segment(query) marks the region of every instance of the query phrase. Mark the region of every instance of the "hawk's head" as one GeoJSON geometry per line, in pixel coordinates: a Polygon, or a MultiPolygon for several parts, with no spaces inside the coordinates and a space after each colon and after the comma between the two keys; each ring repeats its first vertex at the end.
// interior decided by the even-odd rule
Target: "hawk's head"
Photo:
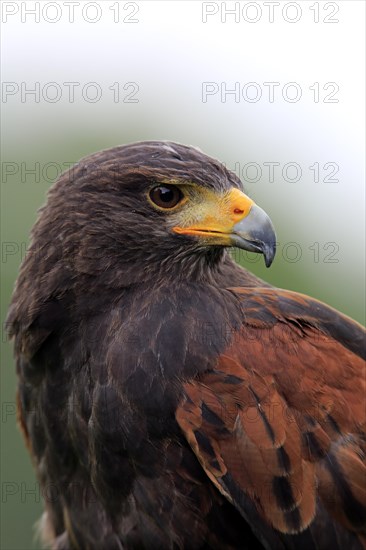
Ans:
{"type": "MultiPolygon", "coordinates": [[[[41,263],[46,261],[43,271],[53,271],[60,262],[71,276],[97,276],[110,286],[121,285],[157,277],[162,273],[176,277],[217,265],[224,255],[224,247],[234,246],[264,254],[266,265],[271,265],[275,252],[275,233],[269,217],[244,194],[241,181],[220,163],[194,148],[170,142],[150,141],[121,146],[86,157],[62,176],[51,189],[47,202],[33,231],[33,250],[41,263]]],[[[43,270],[38,262],[35,270],[43,270]]]]}

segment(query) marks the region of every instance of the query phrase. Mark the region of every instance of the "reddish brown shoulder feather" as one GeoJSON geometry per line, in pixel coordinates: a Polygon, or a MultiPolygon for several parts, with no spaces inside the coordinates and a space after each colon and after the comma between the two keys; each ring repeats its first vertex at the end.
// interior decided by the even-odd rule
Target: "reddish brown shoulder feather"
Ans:
{"type": "Polygon", "coordinates": [[[300,295],[269,289],[236,289],[237,296],[243,303],[243,324],[217,362],[215,369],[185,384],[185,397],[176,413],[177,421],[211,481],[247,517],[248,501],[266,522],[282,533],[291,534],[302,532],[315,520],[319,498],[329,514],[346,529],[363,534],[366,528],[365,407],[365,363],[357,352],[365,334],[358,324],[317,302],[300,295]]]}

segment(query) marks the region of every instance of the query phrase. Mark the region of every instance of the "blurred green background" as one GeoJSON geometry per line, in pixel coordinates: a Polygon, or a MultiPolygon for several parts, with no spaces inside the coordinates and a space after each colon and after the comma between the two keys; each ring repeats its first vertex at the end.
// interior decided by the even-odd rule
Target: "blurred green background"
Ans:
{"type": "MultiPolygon", "coordinates": [[[[3,323],[20,263],[26,252],[28,234],[52,181],[67,165],[94,151],[137,140],[167,139],[197,146],[243,176],[249,194],[269,213],[276,227],[279,243],[277,258],[269,271],[265,269],[262,258],[242,254],[235,256],[244,265],[273,284],[312,295],[364,323],[364,131],[359,121],[364,119],[362,68],[364,64],[362,40],[363,2],[339,2],[338,24],[324,24],[325,11],[320,2],[319,24],[314,22],[314,15],[303,2],[301,19],[292,25],[278,13],[271,24],[261,1],[262,17],[254,24],[228,17],[224,23],[219,12],[203,21],[202,2],[132,2],[132,8],[121,2],[119,21],[113,22],[112,2],[99,3],[102,17],[95,23],[90,23],[76,10],[73,24],[63,11],[59,22],[51,23],[41,16],[39,23],[19,11],[2,24],[3,81],[8,84],[2,105],[1,316],[3,323]],[[296,81],[302,92],[301,100],[294,103],[284,100],[280,92],[273,102],[267,100],[265,82],[287,83],[296,81]],[[258,102],[249,102],[220,92],[235,88],[237,83],[257,82],[264,95],[258,102]],[[338,82],[337,103],[315,102],[310,86],[318,81],[322,99],[326,82],[338,82]],[[91,102],[79,91],[89,82],[97,83],[103,93],[98,102],[91,102]],[[203,102],[202,83],[211,82],[220,91],[203,102]],[[283,176],[284,166],[291,162],[301,167],[301,178],[295,182],[292,170],[283,176]],[[58,101],[50,101],[52,89],[43,87],[53,81],[63,93],[58,101]],[[65,82],[77,82],[74,102],[67,96],[65,82]],[[339,167],[334,181],[327,181],[327,162],[339,167]],[[20,93],[25,91],[40,86],[40,97],[20,93]],[[137,90],[133,104],[124,101],[132,89],[137,90]],[[276,162],[273,181],[267,164],[276,162]],[[116,101],[114,83],[119,82],[120,98],[116,101]],[[314,177],[315,163],[320,167],[319,181],[314,177]],[[133,10],[135,22],[123,21],[133,10]]],[[[29,458],[16,425],[14,398],[16,384],[11,346],[7,341],[3,324],[1,366],[1,478],[2,482],[1,523],[1,549],[24,550],[39,548],[32,527],[43,509],[29,458]]]]}

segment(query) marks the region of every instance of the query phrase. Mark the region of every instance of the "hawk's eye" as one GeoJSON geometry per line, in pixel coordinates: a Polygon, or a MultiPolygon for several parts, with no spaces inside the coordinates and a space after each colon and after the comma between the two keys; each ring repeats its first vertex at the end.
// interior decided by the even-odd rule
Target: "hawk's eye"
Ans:
{"type": "Polygon", "coordinates": [[[176,206],[183,198],[183,194],[179,188],[173,185],[159,185],[151,190],[149,195],[152,202],[161,208],[170,209],[176,206]]]}

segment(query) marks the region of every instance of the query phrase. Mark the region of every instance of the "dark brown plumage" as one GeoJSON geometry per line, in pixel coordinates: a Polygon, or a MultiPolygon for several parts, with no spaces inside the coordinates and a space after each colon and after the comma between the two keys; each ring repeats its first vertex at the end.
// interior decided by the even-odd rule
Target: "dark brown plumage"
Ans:
{"type": "Polygon", "coordinates": [[[323,304],[302,295],[273,288],[233,263],[224,247],[233,245],[263,253],[268,266],[274,257],[275,237],[269,218],[242,193],[242,183],[219,163],[193,148],[166,142],[144,142],[104,151],[83,159],[55,183],[32,231],[32,244],[20,272],[8,317],[17,363],[19,420],[45,496],[45,512],[42,523],[43,536],[54,549],[215,548],[349,550],[365,548],[366,507],[365,466],[365,333],[360,325],[323,304]]]}

